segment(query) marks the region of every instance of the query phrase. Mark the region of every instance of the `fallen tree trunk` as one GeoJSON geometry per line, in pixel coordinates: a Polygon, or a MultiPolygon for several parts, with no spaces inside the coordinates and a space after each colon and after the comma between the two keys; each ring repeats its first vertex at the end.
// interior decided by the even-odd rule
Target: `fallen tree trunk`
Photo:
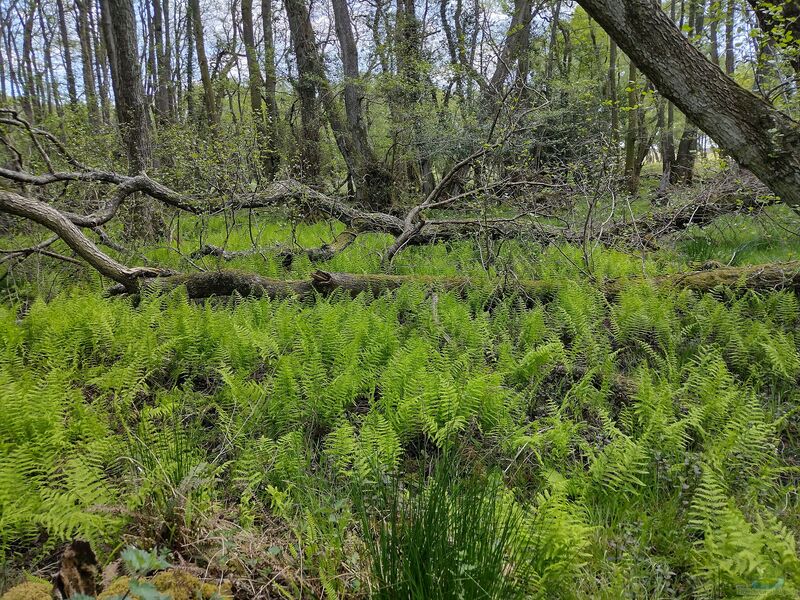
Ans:
{"type": "MultiPolygon", "coordinates": [[[[304,297],[315,294],[329,294],[339,290],[354,295],[367,292],[377,295],[409,283],[419,284],[435,289],[462,291],[473,285],[491,285],[491,282],[480,282],[461,277],[449,278],[374,274],[358,275],[316,271],[309,280],[285,281],[234,271],[206,272],[191,274],[174,274],[162,269],[141,267],[129,267],[113,259],[101,251],[66,214],[41,201],[9,192],[0,191],[0,211],[29,219],[49,229],[65,242],[78,256],[103,275],[119,284],[111,289],[112,293],[134,292],[143,289],[167,290],[184,285],[190,298],[233,295],[280,298],[292,296],[304,297]]],[[[800,290],[800,262],[744,267],[730,267],[652,278],[653,283],[662,286],[674,286],[704,292],[720,286],[741,287],[760,290],[783,289],[800,290]]],[[[522,293],[535,297],[551,293],[558,287],[555,281],[519,281],[512,284],[522,293]]],[[[603,284],[604,291],[613,297],[625,282],[613,281],[603,284]]],[[[346,235],[341,243],[348,243],[346,235]]]]}
{"type": "MultiPolygon", "coordinates": [[[[494,288],[496,293],[518,293],[534,298],[545,298],[556,292],[563,283],[553,280],[519,280],[503,282],[462,277],[409,276],[378,274],[355,274],[315,271],[309,280],[282,280],[231,270],[207,272],[140,279],[141,289],[159,292],[166,292],[184,285],[189,298],[196,299],[237,294],[243,297],[282,299],[293,297],[308,299],[318,294],[326,296],[338,291],[353,296],[363,293],[369,293],[375,296],[392,291],[406,284],[420,285],[432,290],[451,291],[463,294],[472,287],[494,288]]],[[[614,297],[626,286],[636,282],[648,281],[659,287],[692,290],[702,294],[723,287],[761,291],[786,290],[800,291],[800,261],[793,262],[737,267],[726,267],[647,278],[626,278],[607,281],[599,285],[607,296],[614,297]]],[[[130,291],[121,285],[109,289],[109,295],[117,295],[130,291]]]]}

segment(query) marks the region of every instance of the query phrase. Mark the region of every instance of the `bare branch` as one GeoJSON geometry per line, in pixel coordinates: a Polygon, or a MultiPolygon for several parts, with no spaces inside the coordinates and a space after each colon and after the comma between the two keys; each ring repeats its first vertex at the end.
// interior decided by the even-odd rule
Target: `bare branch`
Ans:
{"type": "Polygon", "coordinates": [[[22,217],[40,224],[53,232],[71,248],[81,258],[103,275],[131,289],[136,287],[136,279],[145,276],[153,276],[166,273],[157,269],[147,268],[132,268],[121,264],[104,253],[66,216],[58,210],[39,200],[24,197],[11,192],[0,191],[0,211],[22,217]]]}
{"type": "Polygon", "coordinates": [[[11,260],[23,258],[42,251],[54,243],[59,240],[58,236],[53,236],[40,243],[30,247],[14,249],[0,249],[0,254],[5,255],[0,259],[0,263],[7,262],[11,260]]]}
{"type": "Polygon", "coordinates": [[[44,137],[55,146],[59,154],[71,165],[81,170],[89,170],[89,168],[75,159],[66,149],[60,140],[48,131],[31,126],[25,119],[21,117],[17,111],[10,109],[0,109],[0,114],[7,114],[10,118],[0,118],[0,123],[15,126],[22,126],[32,135],[36,135],[44,137]]]}
{"type": "MultiPolygon", "coordinates": [[[[286,269],[290,266],[295,256],[305,255],[313,262],[319,262],[329,260],[352,244],[359,232],[346,230],[336,236],[333,240],[318,247],[291,249],[277,244],[273,250],[282,260],[286,269]]],[[[245,250],[226,250],[225,248],[209,244],[205,244],[191,254],[191,258],[199,258],[205,256],[215,256],[227,261],[238,258],[247,257],[263,253],[266,249],[255,247],[245,250]]]]}

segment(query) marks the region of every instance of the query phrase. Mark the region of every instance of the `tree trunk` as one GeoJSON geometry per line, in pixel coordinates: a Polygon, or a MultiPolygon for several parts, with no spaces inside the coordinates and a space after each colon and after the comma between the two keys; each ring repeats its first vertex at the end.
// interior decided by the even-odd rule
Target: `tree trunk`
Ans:
{"type": "Polygon", "coordinates": [[[698,130],[687,121],[684,131],[679,142],[675,161],[672,167],[670,183],[684,183],[687,185],[691,185],[693,181],[693,175],[697,144],[697,138],[698,130]]]}
{"type": "Polygon", "coordinates": [[[104,47],[105,43],[101,41],[102,17],[100,14],[101,10],[99,1],[92,2],[94,10],[90,11],[90,30],[94,49],[95,67],[95,71],[103,123],[107,125],[111,125],[111,102],[109,94],[109,90],[107,52],[104,47]]]}
{"type": "Polygon", "coordinates": [[[378,210],[385,210],[391,203],[390,191],[392,187],[390,177],[377,158],[369,142],[362,107],[365,94],[359,81],[358,52],[353,33],[347,0],[333,0],[336,33],[340,44],[345,82],[344,93],[346,120],[354,154],[354,182],[356,193],[356,201],[365,206],[378,210]]]}
{"type": "Polygon", "coordinates": [[[655,132],[651,135],[648,134],[647,125],[647,116],[645,110],[645,97],[653,94],[653,89],[652,84],[648,81],[645,86],[644,90],[638,95],[638,104],[636,110],[637,136],[637,148],[633,168],[631,186],[631,191],[634,195],[638,192],[642,168],[653,143],[655,132]]]}
{"type": "Polygon", "coordinates": [[[712,0],[709,9],[709,19],[710,55],[710,59],[713,64],[719,66],[720,62],[718,35],[719,22],[720,18],[720,7],[719,2],[712,0]]]}
{"type": "Polygon", "coordinates": [[[672,177],[671,172],[675,159],[674,136],[674,108],[671,102],[667,102],[667,118],[665,126],[662,131],[662,183],[663,181],[664,190],[672,177]]]}
{"type": "Polygon", "coordinates": [[[611,139],[615,156],[618,150],[619,134],[619,112],[617,88],[618,77],[617,64],[617,46],[612,38],[609,43],[609,58],[608,81],[608,97],[610,104],[611,139]]]}
{"type": "MultiPolygon", "coordinates": [[[[456,46],[462,42],[456,36],[450,23],[448,11],[449,0],[440,0],[439,9],[440,20],[447,44],[450,64],[453,79],[448,87],[448,96],[453,85],[455,85],[457,99],[464,101],[463,73],[460,67],[459,54],[456,46]]],[[[459,19],[457,8],[456,23],[459,19]]]]}
{"type": "MultiPolygon", "coordinates": [[[[687,185],[692,185],[697,150],[698,128],[687,119],[685,124],[683,133],[679,142],[675,161],[671,176],[670,183],[683,183],[687,185]]],[[[690,40],[698,39],[702,34],[703,28],[704,0],[691,0],[689,5],[688,36],[690,40]]]]}
{"type": "Polygon", "coordinates": [[[149,165],[151,154],[150,125],[144,100],[141,80],[135,20],[132,0],[108,0],[109,18],[112,27],[115,50],[116,68],[115,102],[118,122],[128,157],[130,174],[137,174],[145,170],[149,165]]]}
{"type": "Polygon", "coordinates": [[[400,109],[395,115],[403,120],[395,125],[401,129],[410,129],[412,138],[411,143],[416,152],[416,160],[419,171],[421,186],[424,195],[428,194],[435,188],[431,159],[423,145],[422,123],[419,105],[424,95],[424,87],[421,24],[416,14],[414,0],[396,0],[395,50],[397,63],[398,84],[396,88],[397,104],[400,109]]]}
{"type": "Polygon", "coordinates": [[[729,76],[733,74],[735,67],[734,42],[734,27],[736,0],[727,0],[726,14],[725,19],[725,73],[729,76]]]}
{"type": "Polygon", "coordinates": [[[759,27],[769,38],[770,42],[775,43],[786,51],[789,61],[797,76],[800,76],[800,5],[795,1],[773,2],[765,2],[761,0],[747,0],[756,15],[759,27]]]}
{"type": "Polygon", "coordinates": [[[166,81],[167,85],[168,109],[171,121],[175,122],[178,116],[176,97],[176,88],[175,81],[180,82],[180,74],[177,65],[173,69],[173,34],[170,17],[170,5],[169,0],[163,0],[164,38],[164,51],[167,77],[166,81]]]}
{"type": "Polygon", "coordinates": [[[273,9],[272,0],[261,0],[262,24],[264,42],[264,75],[265,125],[269,145],[267,155],[263,157],[266,173],[269,179],[273,180],[277,175],[280,163],[280,156],[278,152],[278,125],[279,115],[276,97],[276,88],[277,84],[272,19],[273,9]]]}
{"type": "Polygon", "coordinates": [[[111,20],[111,13],[109,5],[109,0],[99,0],[101,15],[100,13],[101,27],[108,64],[111,75],[111,82],[113,94],[115,99],[119,96],[119,92],[117,88],[117,82],[119,78],[117,74],[117,63],[116,44],[114,38],[114,32],[111,20]]]}
{"type": "Polygon", "coordinates": [[[312,181],[318,177],[320,169],[320,142],[319,138],[320,122],[318,111],[316,72],[317,52],[314,40],[314,34],[305,0],[284,0],[298,72],[296,89],[300,104],[301,132],[298,141],[300,148],[297,172],[303,178],[312,181]]]}
{"type": "Polygon", "coordinates": [[[34,108],[37,103],[37,96],[33,63],[33,29],[35,14],[33,5],[28,5],[29,12],[25,17],[23,23],[23,59],[24,61],[22,65],[24,93],[21,99],[21,103],[28,120],[32,122],[34,119],[34,108]]]}
{"type": "Polygon", "coordinates": [[[505,40],[501,50],[499,59],[485,91],[484,101],[498,97],[502,92],[502,86],[520,53],[524,50],[523,42],[530,34],[530,26],[532,18],[532,6],[530,0],[515,0],[512,18],[505,36],[505,40]]]}
{"type": "Polygon", "coordinates": [[[21,93],[19,89],[18,80],[18,75],[14,65],[14,61],[12,53],[12,49],[16,48],[16,44],[13,44],[11,38],[11,12],[9,11],[6,17],[2,22],[2,27],[0,27],[0,37],[2,37],[5,55],[8,61],[8,68],[9,90],[11,97],[16,97],[21,93]]]}
{"type": "Polygon", "coordinates": [[[204,106],[206,114],[206,120],[209,126],[214,127],[219,123],[219,115],[210,72],[205,50],[203,24],[202,26],[201,15],[199,0],[189,0],[188,5],[191,16],[197,61],[200,69],[201,78],[203,89],[204,106]]]}
{"type": "MultiPolygon", "coordinates": [[[[46,24],[43,5],[37,4],[37,13],[44,47],[45,73],[46,77],[49,81],[49,87],[52,91],[52,97],[55,104],[58,115],[63,117],[62,105],[60,97],[60,90],[59,81],[55,74],[52,57],[52,53],[51,49],[52,43],[55,38],[55,33],[48,28],[46,24]]],[[[52,112],[52,107],[48,104],[48,112],[52,112]]]]}
{"type": "Polygon", "coordinates": [[[637,68],[633,61],[629,62],[629,73],[627,86],[627,126],[625,140],[625,158],[624,173],[628,190],[632,193],[636,192],[638,188],[638,179],[635,175],[636,147],[637,135],[637,109],[639,93],[637,87],[637,77],[638,73],[637,68]]]}
{"type": "Polygon", "coordinates": [[[258,162],[268,173],[271,169],[272,155],[272,143],[266,128],[262,106],[262,88],[263,84],[255,44],[253,20],[252,0],[241,0],[242,27],[248,74],[248,86],[252,116],[254,124],[258,150],[258,162]]]}
{"type": "Polygon", "coordinates": [[[79,256],[102,275],[120,283],[128,289],[134,289],[135,282],[137,275],[137,269],[127,267],[109,257],[104,253],[82,233],[78,226],[74,224],[60,211],[41,201],[20,196],[14,193],[0,191],[0,211],[22,217],[40,224],[53,232],[79,256]]]}
{"type": "Polygon", "coordinates": [[[76,83],[73,69],[68,32],[64,7],[63,0],[56,0],[56,2],[63,57],[68,93],[70,104],[74,106],[77,102],[77,98],[76,83]]]}
{"type": "Polygon", "coordinates": [[[561,2],[560,0],[556,0],[553,10],[550,27],[548,49],[545,71],[545,84],[549,89],[553,74],[553,67],[555,63],[557,34],[560,17],[561,2]]]}
{"type": "Polygon", "coordinates": [[[194,98],[194,39],[193,34],[194,28],[193,23],[192,10],[187,7],[186,20],[186,45],[187,51],[186,78],[187,116],[187,121],[195,125],[196,113],[194,98]]]}
{"type": "Polygon", "coordinates": [[[89,17],[88,13],[90,9],[89,0],[75,0],[75,4],[78,12],[77,24],[81,50],[83,81],[84,85],[84,93],[88,110],[90,121],[97,122],[99,119],[96,88],[93,69],[94,65],[89,24],[89,17]]]}
{"type": "MultiPolygon", "coordinates": [[[[151,163],[151,139],[150,126],[141,79],[136,30],[136,24],[132,0],[107,0],[115,50],[115,71],[111,73],[116,77],[115,90],[115,105],[121,136],[125,144],[129,165],[129,172],[133,175],[143,172],[151,163]]],[[[141,198],[131,203],[131,214],[124,224],[126,236],[130,238],[138,237],[152,239],[159,237],[163,230],[163,223],[154,205],[149,199],[141,198]]]]}
{"type": "Polygon", "coordinates": [[[686,39],[654,0],[579,0],[582,7],[604,27],[664,96],[673,101],[689,120],[701,128],[744,167],[752,172],[789,205],[800,206],[800,134],[797,123],[756,96],[738,85],[713,65],[686,39]]]}
{"type": "Polygon", "coordinates": [[[169,58],[164,49],[164,20],[163,7],[160,0],[152,0],[153,8],[153,35],[155,43],[155,54],[157,65],[157,85],[155,99],[155,105],[156,113],[159,123],[163,125],[171,123],[172,117],[170,112],[169,89],[168,83],[170,69],[169,58]]]}
{"type": "MultiPolygon", "coordinates": [[[[7,99],[6,78],[6,70],[5,65],[4,52],[0,52],[0,102],[5,103],[7,99]]],[[[0,35],[0,47],[2,47],[2,38],[0,35]]]]}
{"type": "Polygon", "coordinates": [[[148,106],[154,103],[158,85],[157,80],[157,69],[155,51],[155,43],[153,33],[153,25],[152,8],[149,0],[145,0],[139,7],[139,15],[141,26],[143,47],[142,54],[146,59],[145,76],[143,80],[143,90],[148,106]]]}

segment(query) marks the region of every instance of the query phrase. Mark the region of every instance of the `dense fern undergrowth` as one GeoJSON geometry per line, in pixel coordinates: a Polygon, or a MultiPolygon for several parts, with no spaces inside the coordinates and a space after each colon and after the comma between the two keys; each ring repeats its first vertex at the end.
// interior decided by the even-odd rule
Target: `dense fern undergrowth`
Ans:
{"type": "MultiPolygon", "coordinates": [[[[557,282],[557,292],[542,300],[494,292],[477,244],[413,248],[397,257],[396,272],[475,275],[488,281],[463,297],[407,286],[389,295],[318,298],[312,302],[235,299],[190,303],[181,291],[139,299],[105,298],[93,280],[66,286],[63,273],[55,291],[9,297],[0,308],[0,536],[5,568],[2,586],[12,584],[21,566],[35,571],[68,539],[86,538],[107,562],[128,545],[165,549],[213,573],[251,584],[249,595],[398,598],[644,598],[760,596],[794,598],[800,591],[800,564],[794,536],[800,526],[799,302],[791,292],[698,294],[659,289],[633,280],[615,299],[605,298],[583,273],[581,248],[565,247],[523,253],[510,241],[489,270],[494,277],[520,273],[557,282]]],[[[598,248],[591,267],[601,278],[681,269],[676,253],[640,257],[598,248]]],[[[354,272],[376,271],[385,238],[366,236],[322,268],[354,272]]],[[[232,263],[274,276],[302,277],[317,266],[300,260],[288,275],[274,259],[256,255],[232,263]]],[[[303,231],[300,242],[309,246],[326,233],[318,225],[303,231]]],[[[145,251],[162,262],[182,260],[174,251],[145,251]]],[[[285,232],[262,231],[263,239],[285,239],[285,232]]],[[[702,256],[696,237],[683,243],[702,256]]]]}

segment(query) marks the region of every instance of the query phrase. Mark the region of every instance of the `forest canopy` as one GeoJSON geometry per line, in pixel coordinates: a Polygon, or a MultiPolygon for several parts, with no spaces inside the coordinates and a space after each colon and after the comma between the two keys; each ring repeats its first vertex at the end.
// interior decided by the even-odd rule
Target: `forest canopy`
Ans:
{"type": "Polygon", "coordinates": [[[798,469],[800,465],[800,10],[795,2],[738,0],[195,0],[0,0],[0,598],[660,598],[797,597],[800,584],[798,469]]]}

